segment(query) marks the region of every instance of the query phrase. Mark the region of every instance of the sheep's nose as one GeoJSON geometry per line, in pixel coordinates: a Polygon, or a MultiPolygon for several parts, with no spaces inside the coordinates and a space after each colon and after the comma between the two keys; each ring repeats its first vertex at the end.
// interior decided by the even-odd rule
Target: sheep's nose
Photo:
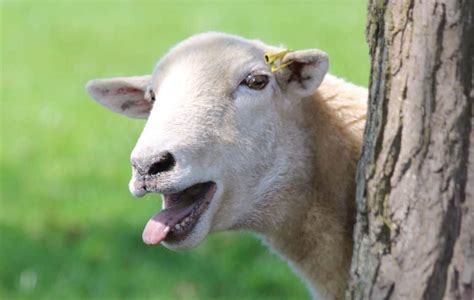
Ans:
{"type": "Polygon", "coordinates": [[[168,171],[169,171],[174,167],[176,162],[173,155],[172,154],[168,152],[164,152],[159,158],[159,159],[151,164],[148,169],[147,174],[150,175],[154,175],[168,171]]]}
{"type": "Polygon", "coordinates": [[[137,170],[139,174],[143,176],[147,175],[151,176],[166,172],[172,170],[176,163],[174,156],[169,152],[162,152],[158,157],[158,159],[151,160],[147,159],[143,161],[144,160],[133,160],[132,163],[133,167],[137,170]]]}

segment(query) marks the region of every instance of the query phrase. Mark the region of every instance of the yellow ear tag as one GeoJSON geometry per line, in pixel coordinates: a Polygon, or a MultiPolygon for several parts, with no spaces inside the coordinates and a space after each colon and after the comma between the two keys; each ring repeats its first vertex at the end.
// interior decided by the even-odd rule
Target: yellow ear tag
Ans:
{"type": "Polygon", "coordinates": [[[272,73],[276,72],[281,69],[284,68],[293,62],[294,61],[289,61],[283,64],[281,62],[285,55],[291,52],[291,50],[285,50],[280,52],[274,53],[265,53],[264,57],[265,59],[266,64],[270,64],[271,66],[271,71],[272,73]],[[277,65],[277,61],[279,62],[277,65]]]}

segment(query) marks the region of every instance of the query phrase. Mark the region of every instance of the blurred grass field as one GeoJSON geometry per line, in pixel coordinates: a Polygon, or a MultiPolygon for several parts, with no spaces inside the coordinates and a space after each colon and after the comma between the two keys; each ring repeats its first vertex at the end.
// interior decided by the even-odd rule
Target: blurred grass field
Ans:
{"type": "Polygon", "coordinates": [[[1,40],[0,259],[0,299],[309,299],[308,294],[303,284],[283,261],[269,251],[252,235],[241,233],[225,233],[213,235],[194,251],[178,253],[160,247],[148,248],[141,241],[142,227],[160,205],[160,198],[152,195],[136,201],[129,193],[127,185],[130,176],[129,155],[145,121],[132,120],[110,113],[89,99],[84,91],[84,82],[93,78],[150,73],[158,58],[177,42],[195,33],[211,30],[229,32],[275,44],[283,44],[293,49],[321,48],[330,54],[331,72],[358,84],[366,85],[368,76],[368,58],[364,35],[366,8],[366,0],[290,2],[278,1],[144,2],[86,1],[1,1],[1,40]]]}

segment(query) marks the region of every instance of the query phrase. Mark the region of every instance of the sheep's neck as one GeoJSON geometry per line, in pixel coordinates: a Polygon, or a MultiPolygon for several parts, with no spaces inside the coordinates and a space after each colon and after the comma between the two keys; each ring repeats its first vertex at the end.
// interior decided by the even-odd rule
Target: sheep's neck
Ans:
{"type": "Polygon", "coordinates": [[[289,261],[296,271],[303,276],[313,293],[324,299],[343,298],[347,282],[352,252],[352,231],[354,222],[355,192],[355,171],[361,143],[360,132],[356,132],[339,120],[334,109],[316,94],[313,98],[304,100],[301,108],[304,113],[303,120],[298,126],[303,139],[302,143],[309,153],[305,154],[307,168],[301,171],[305,177],[289,183],[281,192],[279,205],[273,207],[273,215],[282,215],[278,224],[267,229],[263,234],[267,242],[278,252],[289,261]]]}

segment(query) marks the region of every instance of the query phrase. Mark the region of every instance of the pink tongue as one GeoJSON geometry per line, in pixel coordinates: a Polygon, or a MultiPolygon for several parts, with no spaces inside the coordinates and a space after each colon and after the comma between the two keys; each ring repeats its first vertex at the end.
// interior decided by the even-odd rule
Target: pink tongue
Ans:
{"type": "Polygon", "coordinates": [[[163,210],[156,214],[150,219],[146,225],[142,235],[143,240],[145,244],[150,245],[154,245],[158,244],[165,239],[170,229],[176,225],[180,221],[188,215],[190,214],[194,206],[194,205],[178,205],[163,210]]]}

